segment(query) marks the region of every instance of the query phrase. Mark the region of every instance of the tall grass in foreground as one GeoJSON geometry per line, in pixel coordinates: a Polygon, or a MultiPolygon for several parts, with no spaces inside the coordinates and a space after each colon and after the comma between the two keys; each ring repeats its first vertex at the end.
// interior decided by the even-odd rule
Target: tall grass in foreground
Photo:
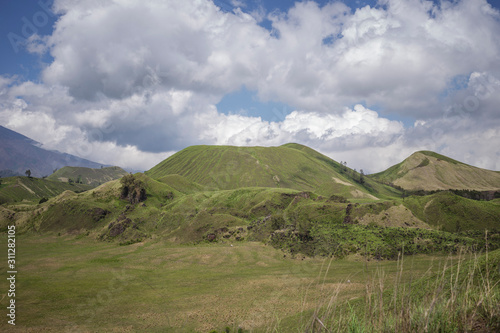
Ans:
{"type": "Polygon", "coordinates": [[[404,257],[398,258],[398,270],[392,286],[385,284],[384,271],[379,269],[366,280],[364,297],[344,303],[337,301],[338,291],[333,294],[330,299],[319,306],[305,328],[305,332],[500,332],[500,249],[480,256],[463,250],[459,254],[458,259],[447,258],[438,273],[431,274],[417,281],[402,281],[404,257]]]}

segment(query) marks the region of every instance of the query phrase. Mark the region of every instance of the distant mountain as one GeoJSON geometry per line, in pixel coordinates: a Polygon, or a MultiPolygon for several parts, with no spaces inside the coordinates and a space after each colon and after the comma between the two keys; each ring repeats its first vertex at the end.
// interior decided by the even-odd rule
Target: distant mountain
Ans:
{"type": "Polygon", "coordinates": [[[386,190],[374,182],[362,184],[359,180],[359,174],[345,168],[335,161],[305,146],[297,144],[287,144],[277,147],[247,147],[225,146],[191,146],[171,156],[145,173],[151,178],[159,180],[168,175],[179,175],[190,181],[213,189],[228,190],[246,187],[258,187],[285,188],[306,191],[312,191],[324,196],[338,195],[348,198],[356,198],[375,199],[386,190]]]}
{"type": "Polygon", "coordinates": [[[76,156],[55,151],[52,151],[41,148],[41,144],[25,136],[1,126],[0,127],[0,173],[5,176],[24,175],[26,170],[31,170],[31,176],[38,177],[47,176],[53,173],[54,170],[65,166],[79,166],[91,168],[99,168],[103,165],[76,156]]]}
{"type": "Polygon", "coordinates": [[[391,183],[407,190],[424,190],[429,191],[436,190],[463,189],[481,191],[493,191],[500,190],[500,173],[495,171],[488,170],[468,165],[445,156],[429,151],[419,151],[410,156],[402,162],[389,168],[382,172],[376,174],[370,175],[370,178],[386,183],[391,183]]]}
{"type": "Polygon", "coordinates": [[[128,174],[128,172],[116,166],[112,167],[108,167],[95,169],[83,167],[71,167],[67,166],[57,170],[57,171],[48,177],[46,179],[65,182],[69,182],[70,178],[74,182],[79,182],[79,183],[93,186],[97,186],[109,181],[113,180],[118,179],[128,174]]]}

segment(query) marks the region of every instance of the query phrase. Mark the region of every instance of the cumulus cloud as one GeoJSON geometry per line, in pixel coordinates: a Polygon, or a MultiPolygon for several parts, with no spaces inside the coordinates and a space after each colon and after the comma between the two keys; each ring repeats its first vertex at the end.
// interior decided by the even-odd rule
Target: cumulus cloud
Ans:
{"type": "Polygon", "coordinates": [[[211,1],[117,0],[95,1],[56,0],[53,7],[59,16],[51,36],[31,36],[28,50],[34,53],[49,52],[54,60],[41,72],[41,82],[21,82],[16,78],[0,76],[0,122],[48,146],[100,162],[146,169],[175,151],[192,144],[277,145],[289,142],[299,142],[320,150],[337,160],[347,160],[354,167],[378,172],[419,149],[431,149],[479,166],[498,169],[499,126],[500,72],[498,57],[500,49],[500,13],[484,0],[442,1],[438,3],[416,0],[380,0],[377,6],[352,9],[340,2],[331,2],[323,6],[311,1],[297,2],[286,12],[266,13],[262,7],[247,13],[244,1],[232,1],[237,8],[231,12],[223,11],[211,1]],[[267,122],[261,118],[221,114],[215,107],[225,94],[238,90],[243,86],[255,92],[262,101],[274,100],[290,106],[292,111],[281,121],[267,122]],[[272,24],[271,32],[259,25],[265,16],[272,24]],[[396,120],[403,117],[415,120],[413,127],[396,120]]]}

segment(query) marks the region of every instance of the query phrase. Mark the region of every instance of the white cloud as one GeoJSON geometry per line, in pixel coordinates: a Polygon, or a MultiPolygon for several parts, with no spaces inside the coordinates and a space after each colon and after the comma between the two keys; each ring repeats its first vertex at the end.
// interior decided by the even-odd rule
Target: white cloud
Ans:
{"type": "Polygon", "coordinates": [[[365,7],[353,11],[340,2],[332,2],[322,7],[313,2],[297,2],[287,13],[273,12],[266,17],[272,21],[272,33],[259,26],[265,11],[246,13],[244,3],[231,13],[223,12],[210,1],[117,0],[97,1],[56,0],[54,5],[60,16],[52,36],[32,36],[30,50],[36,53],[50,52],[54,60],[42,73],[42,83],[18,82],[16,78],[0,77],[0,122],[53,148],[105,163],[147,168],[164,156],[192,144],[277,145],[293,141],[309,145],[339,160],[347,160],[354,167],[377,171],[399,161],[418,149],[433,149],[472,164],[498,169],[499,89],[500,14],[484,0],[442,1],[439,5],[417,0],[383,0],[377,8],[365,7]],[[239,90],[243,84],[264,100],[274,100],[289,105],[294,111],[278,122],[267,122],[260,118],[220,114],[215,106],[226,93],[239,90]],[[413,119],[414,126],[405,128],[398,120],[402,115],[413,119]],[[456,77],[467,78],[465,87],[456,85],[456,77]]]}

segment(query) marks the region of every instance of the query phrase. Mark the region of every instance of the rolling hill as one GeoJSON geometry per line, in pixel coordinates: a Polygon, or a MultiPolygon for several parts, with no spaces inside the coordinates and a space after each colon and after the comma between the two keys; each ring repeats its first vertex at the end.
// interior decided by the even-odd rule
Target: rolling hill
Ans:
{"type": "Polygon", "coordinates": [[[78,182],[82,184],[90,185],[95,187],[109,181],[113,180],[118,179],[129,173],[118,167],[110,167],[94,169],[90,168],[82,167],[71,167],[67,166],[57,170],[46,179],[57,181],[67,182],[71,179],[73,181],[78,182]]]}
{"type": "Polygon", "coordinates": [[[360,175],[349,169],[344,170],[339,163],[305,146],[297,144],[287,144],[277,147],[246,147],[224,146],[195,146],[189,147],[173,155],[144,173],[154,179],[177,174],[188,180],[213,189],[226,190],[250,187],[288,188],[303,191],[312,191],[321,195],[338,195],[349,198],[376,200],[381,196],[388,195],[397,195],[395,190],[380,185],[369,180],[361,184],[359,180],[360,175]]]}
{"type": "MultiPolygon", "coordinates": [[[[460,197],[450,191],[424,196],[401,197],[402,192],[367,177],[361,182],[360,174],[305,146],[292,143],[278,147],[193,146],[178,152],[145,173],[141,173],[110,181],[84,193],[74,194],[82,184],[71,184],[55,181],[31,179],[25,177],[11,178],[23,184],[2,184],[2,190],[19,191],[46,187],[50,184],[58,184],[60,194],[39,205],[32,201],[44,194],[30,193],[31,204],[9,204],[0,206],[0,229],[15,221],[18,232],[31,231],[90,235],[97,240],[116,241],[124,244],[157,237],[176,243],[223,242],[248,240],[261,241],[286,250],[311,255],[334,255],[341,256],[366,250],[378,258],[394,258],[401,249],[401,242],[406,242],[405,251],[416,253],[455,249],[460,244],[468,246],[483,241],[482,229],[493,230],[500,221],[500,200],[477,201],[460,197]],[[476,232],[473,241],[466,232],[476,232]]],[[[436,155],[429,153],[416,166],[421,169],[431,164],[436,155]]],[[[440,155],[439,160],[454,165],[459,163],[440,155]]],[[[53,176],[59,178],[65,172],[75,171],[69,168],[53,176]]],[[[471,174],[469,182],[478,182],[471,174]]]]}
{"type": "Polygon", "coordinates": [[[103,165],[76,156],[56,151],[52,151],[41,148],[41,144],[25,136],[1,126],[0,127],[0,170],[5,176],[24,175],[26,170],[31,170],[31,175],[35,177],[41,177],[51,175],[54,169],[60,168],[66,166],[79,166],[91,168],[99,168],[103,165]]]}
{"type": "Polygon", "coordinates": [[[382,172],[376,174],[370,175],[370,178],[387,184],[391,183],[404,189],[412,191],[420,190],[431,191],[439,190],[460,189],[482,191],[495,191],[500,190],[500,173],[495,171],[487,170],[472,166],[466,164],[436,153],[428,151],[419,151],[410,156],[402,162],[389,168],[382,172]]]}
{"type": "Polygon", "coordinates": [[[37,201],[43,198],[48,198],[56,196],[67,190],[75,192],[80,192],[88,190],[92,188],[92,186],[81,184],[70,184],[57,181],[30,177],[16,176],[17,177],[2,178],[0,186],[0,204],[8,203],[32,201],[37,201]]]}

